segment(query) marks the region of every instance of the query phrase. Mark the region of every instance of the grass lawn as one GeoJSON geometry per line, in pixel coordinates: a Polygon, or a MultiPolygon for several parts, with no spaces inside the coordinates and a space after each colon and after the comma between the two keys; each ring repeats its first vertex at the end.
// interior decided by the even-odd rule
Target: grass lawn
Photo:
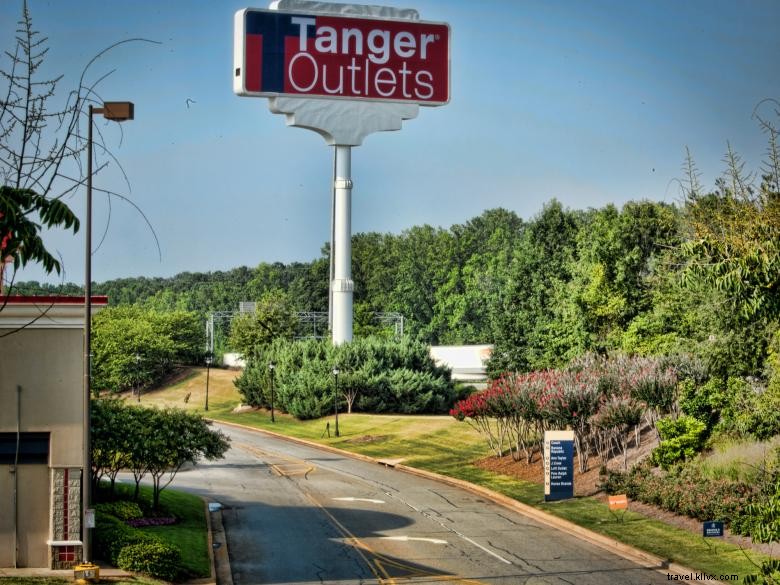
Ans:
{"type": "MultiPolygon", "coordinates": [[[[192,577],[208,577],[211,571],[208,550],[208,540],[204,501],[199,497],[174,490],[169,487],[161,492],[160,499],[161,515],[169,514],[178,518],[179,522],[173,525],[138,528],[140,530],[155,535],[165,542],[175,546],[181,551],[183,568],[192,577]]],[[[121,484],[117,483],[117,493],[131,499],[135,485],[121,484]]],[[[150,504],[152,500],[152,488],[141,485],[141,501],[150,504]]]]}
{"type": "MultiPolygon", "coordinates": [[[[748,574],[758,572],[756,566],[766,557],[714,539],[704,540],[701,536],[631,512],[627,513],[623,522],[617,522],[606,505],[594,498],[582,497],[555,503],[544,503],[542,486],[480,469],[471,463],[490,454],[478,433],[467,424],[458,422],[448,416],[405,416],[352,414],[339,416],[341,438],[323,436],[326,422],[330,422],[331,434],[335,430],[333,417],[310,421],[298,421],[289,416],[277,413],[275,425],[271,423],[267,412],[231,413],[232,409],[241,401],[232,381],[238,374],[232,371],[211,369],[209,384],[209,417],[305,439],[377,458],[402,459],[404,464],[475,483],[619,541],[698,571],[716,575],[737,574],[741,579],[748,574]]],[[[144,396],[146,401],[160,405],[178,405],[203,412],[203,400],[205,396],[205,368],[194,375],[166,390],[157,391],[144,396]],[[187,392],[192,393],[186,406],[183,399],[187,392]]]]}

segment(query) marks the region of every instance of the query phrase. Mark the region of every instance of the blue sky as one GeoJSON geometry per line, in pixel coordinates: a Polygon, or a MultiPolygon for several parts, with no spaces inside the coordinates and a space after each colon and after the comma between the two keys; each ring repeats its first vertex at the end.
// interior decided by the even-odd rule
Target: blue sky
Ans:
{"type": "MultiPolygon", "coordinates": [[[[750,114],[763,98],[780,98],[780,38],[776,33],[780,4],[776,1],[528,1],[386,0],[387,5],[416,8],[423,19],[451,23],[451,104],[422,110],[400,132],[374,134],[353,152],[353,231],[399,232],[419,224],[449,227],[499,205],[530,219],[553,196],[571,208],[586,208],[638,199],[676,201],[686,145],[691,149],[707,187],[721,174],[728,140],[754,170],[758,168],[767,143],[750,114]]],[[[122,137],[105,121],[98,123],[131,182],[128,192],[115,165],[100,174],[95,184],[127,194],[146,213],[160,240],[162,261],[142,217],[125,203],[114,201],[106,239],[93,259],[93,278],[98,281],[127,276],[168,276],[183,271],[220,270],[267,261],[307,261],[316,257],[329,236],[331,149],[313,132],[285,127],[283,118],[269,113],[265,99],[239,97],[232,94],[232,21],[235,10],[256,5],[234,0],[210,1],[28,0],[36,28],[50,38],[46,72],[66,74],[60,88],[72,89],[87,61],[108,44],[137,36],[161,43],[127,43],[105,55],[90,70],[89,80],[114,70],[98,87],[103,100],[133,100],[137,119],[122,125],[122,137]]],[[[67,282],[83,280],[83,234],[47,233],[45,241],[63,255],[67,282]]],[[[21,11],[22,0],[0,1],[0,49],[11,49],[15,22],[21,11]]],[[[109,215],[105,197],[96,196],[95,231],[99,240],[109,215]]],[[[16,277],[21,280],[42,279],[41,270],[32,267],[16,277]]],[[[82,214],[84,190],[68,200],[73,209],[82,214]]]]}

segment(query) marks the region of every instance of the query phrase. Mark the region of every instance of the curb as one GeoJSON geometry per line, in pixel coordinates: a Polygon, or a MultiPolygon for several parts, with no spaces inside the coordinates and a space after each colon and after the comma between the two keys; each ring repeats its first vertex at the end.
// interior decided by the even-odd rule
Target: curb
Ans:
{"type": "Polygon", "coordinates": [[[216,585],[216,572],[215,565],[214,544],[213,525],[211,517],[211,512],[209,508],[209,501],[204,498],[204,504],[207,527],[207,543],[210,566],[210,572],[209,579],[216,585]]]}
{"type": "MultiPolygon", "coordinates": [[[[592,531],[566,520],[550,514],[487,488],[462,480],[401,464],[396,460],[380,460],[361,454],[351,452],[305,439],[284,435],[276,432],[236,423],[213,419],[208,419],[220,424],[263,434],[287,441],[322,450],[370,463],[392,468],[405,473],[439,482],[463,489],[532,519],[542,524],[573,535],[595,546],[613,553],[646,568],[650,568],[663,573],[689,576],[698,572],[689,568],[592,531]]],[[[703,581],[686,579],[695,584],[703,581]]],[[[223,584],[220,580],[220,585],[232,585],[232,581],[228,584],[223,584]]]]}
{"type": "Polygon", "coordinates": [[[212,558],[212,574],[217,585],[233,585],[232,574],[229,558],[227,539],[223,524],[222,508],[213,512],[209,512],[209,516],[213,516],[211,526],[211,532],[213,540],[210,539],[210,546],[212,558]]]}
{"type": "Polygon", "coordinates": [[[210,573],[209,577],[185,581],[186,585],[217,585],[215,565],[213,525],[209,508],[210,499],[206,497],[200,497],[203,501],[207,532],[207,551],[209,559],[210,569],[210,573]]]}

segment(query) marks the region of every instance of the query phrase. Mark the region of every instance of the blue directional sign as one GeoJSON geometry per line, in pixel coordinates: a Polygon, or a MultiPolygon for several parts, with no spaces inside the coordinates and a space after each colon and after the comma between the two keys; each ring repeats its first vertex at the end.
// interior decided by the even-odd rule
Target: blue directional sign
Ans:
{"type": "Polygon", "coordinates": [[[546,431],[545,436],[545,501],[555,501],[574,497],[574,475],[573,458],[574,448],[573,431],[546,431]]]}
{"type": "Polygon", "coordinates": [[[720,521],[709,521],[703,523],[703,537],[724,537],[724,522],[720,521]]]}

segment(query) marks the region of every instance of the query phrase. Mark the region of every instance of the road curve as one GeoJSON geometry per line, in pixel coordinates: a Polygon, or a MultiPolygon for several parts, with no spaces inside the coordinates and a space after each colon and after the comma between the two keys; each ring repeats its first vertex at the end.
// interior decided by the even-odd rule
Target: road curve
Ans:
{"type": "Polygon", "coordinates": [[[652,567],[644,567],[456,487],[249,430],[217,424],[233,440],[224,460],[202,463],[176,476],[176,486],[221,501],[234,585],[401,583],[519,584],[644,585],[666,582],[668,577],[652,567]]]}

